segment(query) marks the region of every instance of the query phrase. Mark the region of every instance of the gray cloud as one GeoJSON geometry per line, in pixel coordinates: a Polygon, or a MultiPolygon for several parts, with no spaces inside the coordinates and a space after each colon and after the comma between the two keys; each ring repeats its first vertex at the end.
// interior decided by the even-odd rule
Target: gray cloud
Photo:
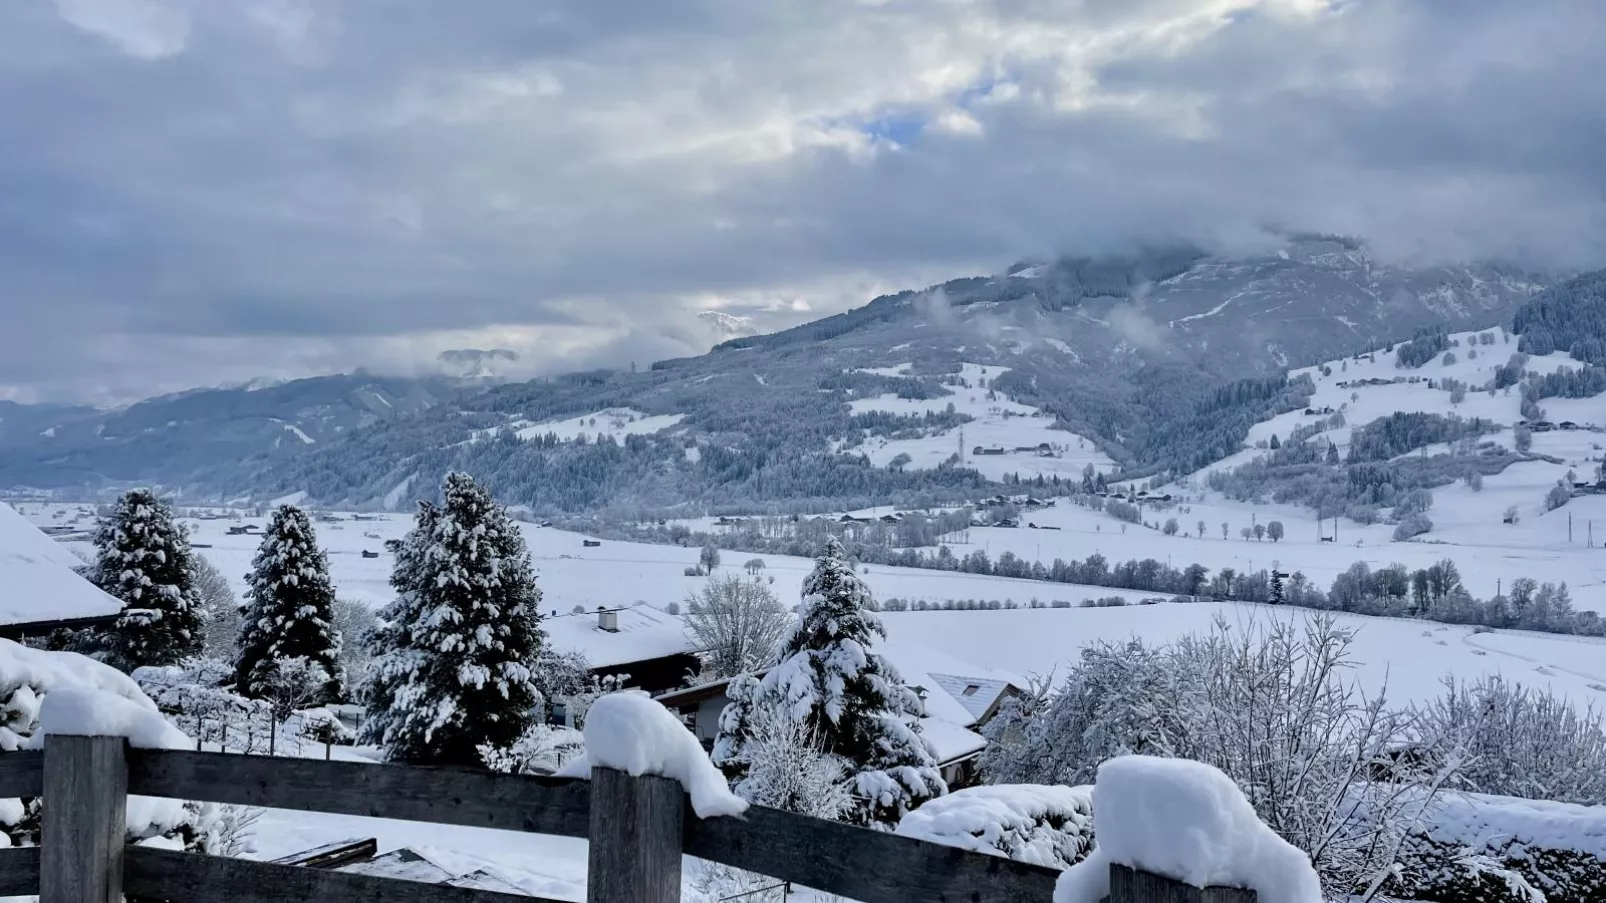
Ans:
{"type": "Polygon", "coordinates": [[[404,371],[452,347],[513,347],[543,370],[701,351],[696,311],[723,308],[778,327],[861,303],[873,295],[1056,250],[1092,253],[1176,238],[1223,248],[1263,243],[1268,226],[1362,234],[1385,254],[1430,259],[1493,255],[1570,268],[1606,264],[1606,83],[1599,78],[1606,6],[1575,0],[1133,0],[910,3],[603,0],[599,3],[481,0],[471,12],[427,0],[59,0],[0,7],[0,319],[6,323],[0,396],[112,399],[199,384],[367,366],[404,371]]]}

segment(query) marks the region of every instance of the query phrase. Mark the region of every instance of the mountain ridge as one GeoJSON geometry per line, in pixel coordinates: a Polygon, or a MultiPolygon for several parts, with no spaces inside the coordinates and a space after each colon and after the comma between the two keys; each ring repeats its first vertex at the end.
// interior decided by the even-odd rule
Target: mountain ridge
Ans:
{"type": "Polygon", "coordinates": [[[1134,473],[1180,467],[1232,444],[1238,420],[1288,403],[1286,368],[1407,336],[1423,327],[1479,328],[1502,322],[1554,279],[1508,266],[1469,264],[1415,269],[1379,262],[1358,242],[1311,236],[1262,254],[1234,258],[1177,247],[1118,257],[1020,261],[1003,272],[880,296],[854,309],[779,332],[730,338],[703,355],[658,361],[639,374],[602,370],[483,387],[385,377],[322,376],[251,392],[267,404],[247,404],[209,392],[138,410],[143,436],[131,436],[126,420],[86,419],[101,432],[10,441],[0,449],[0,481],[86,491],[134,480],[162,483],[203,499],[305,491],[318,500],[372,506],[418,475],[428,484],[442,468],[505,470],[530,504],[577,511],[623,497],[642,504],[792,500],[818,505],[887,493],[959,493],[990,482],[969,468],[892,474],[856,452],[868,438],[962,428],[962,415],[927,409],[919,417],[865,407],[877,397],[938,398],[967,364],[1001,369],[988,391],[1089,442],[1134,473]],[[613,410],[676,420],[656,433],[589,434],[549,442],[536,427],[613,410]],[[555,479],[585,482],[583,493],[543,489],[519,475],[519,468],[555,470],[555,479]],[[182,417],[184,404],[224,407],[226,414],[192,423],[182,417]],[[169,431],[187,436],[195,449],[173,458],[169,431]],[[816,476],[829,471],[842,486],[816,485],[816,476]],[[1175,437],[1176,424],[1191,424],[1198,436],[1175,437]],[[107,428],[117,443],[107,455],[107,428]]]}

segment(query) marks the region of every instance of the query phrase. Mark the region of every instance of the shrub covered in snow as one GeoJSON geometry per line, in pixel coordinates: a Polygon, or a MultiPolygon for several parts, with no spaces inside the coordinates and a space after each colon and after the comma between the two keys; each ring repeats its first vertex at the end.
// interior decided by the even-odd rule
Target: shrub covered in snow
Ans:
{"type": "Polygon", "coordinates": [[[1540,901],[1593,901],[1606,899],[1606,808],[1474,794],[1450,794],[1440,799],[1403,846],[1399,873],[1385,888],[1392,896],[1449,903],[1536,903],[1540,901]]]}
{"type": "Polygon", "coordinates": [[[205,641],[204,611],[194,581],[190,546],[181,526],[174,521],[169,507],[146,488],[125,492],[110,515],[101,522],[95,538],[96,560],[91,572],[94,582],[126,605],[122,617],[103,637],[100,653],[107,662],[127,672],[146,665],[171,665],[201,652],[205,641]]]}
{"type": "Polygon", "coordinates": [[[1594,709],[1579,710],[1567,700],[1547,690],[1529,688],[1494,675],[1469,683],[1446,680],[1446,692],[1423,708],[1430,734],[1455,736],[1463,746],[1467,760],[1456,776],[1458,788],[1484,793],[1598,806],[1606,804],[1606,724],[1594,709]]]}
{"type": "MultiPolygon", "coordinates": [[[[100,733],[129,737],[136,745],[190,749],[191,740],[169,724],[131,678],[108,666],[75,653],[34,650],[0,638],[0,755],[26,748],[39,748],[46,744],[45,732],[100,733]]],[[[219,855],[238,855],[249,850],[248,828],[254,817],[245,810],[212,804],[134,797],[128,801],[127,834],[130,842],[161,843],[219,855]]],[[[40,800],[0,800],[0,846],[38,845],[40,838],[40,800]]]]}
{"type": "Polygon", "coordinates": [[[886,636],[883,627],[871,610],[872,594],[850,565],[839,541],[831,539],[803,585],[803,617],[783,647],[780,661],[751,692],[751,699],[735,700],[721,719],[721,729],[715,745],[715,762],[741,776],[743,746],[754,735],[753,712],[773,708],[783,717],[805,725],[825,751],[851,763],[857,806],[850,820],[893,826],[907,811],[947,790],[928,747],[919,735],[915,719],[923,713],[920,700],[891,665],[871,650],[875,641],[886,636]]]}
{"type": "Polygon", "coordinates": [[[1092,795],[1098,844],[1092,855],[1065,872],[1058,882],[1053,903],[1098,903],[1109,894],[1109,867],[1117,864],[1157,874],[1198,887],[1225,886],[1253,889],[1267,903],[1323,903],[1323,887],[1306,854],[1279,837],[1258,815],[1233,780],[1215,768],[1195,761],[1136,756],[1111,759],[1099,767],[1092,795]]]}
{"type": "Polygon", "coordinates": [[[262,699],[275,688],[275,673],[286,660],[299,659],[321,670],[323,683],[304,704],[337,702],[345,691],[340,650],[343,640],[336,626],[334,612],[335,593],[329,577],[327,555],[317,545],[311,519],[298,507],[287,505],[276,510],[264,534],[247,580],[249,586],[235,665],[236,688],[244,695],[262,699]]]}
{"type": "Polygon", "coordinates": [[[958,790],[928,802],[903,817],[895,832],[901,835],[1052,868],[1065,869],[1085,858],[1094,845],[1091,788],[1048,785],[988,785],[958,790]]]}
{"type": "Polygon", "coordinates": [[[386,624],[377,632],[366,697],[370,715],[364,726],[364,741],[385,747],[389,759],[414,763],[481,765],[479,746],[508,747],[528,729],[540,696],[534,670],[545,639],[539,623],[540,592],[535,584],[528,551],[509,514],[466,474],[452,473],[444,481],[442,506],[421,502],[415,526],[396,546],[392,580],[398,598],[380,613],[386,624]]]}
{"type": "Polygon", "coordinates": [[[1276,833],[1308,854],[1330,892],[1341,895],[1374,885],[1395,865],[1394,853],[1443,781],[1452,776],[1457,760],[1417,713],[1389,711],[1380,699],[1365,698],[1349,676],[1350,635],[1326,618],[1314,617],[1303,627],[1283,620],[1230,628],[1222,622],[1211,634],[1151,648],[1140,640],[1090,646],[1041,713],[1033,717],[1016,708],[1004,709],[987,730],[993,742],[983,757],[983,772],[997,782],[1080,784],[1091,782],[1099,762],[1133,753],[1192,759],[1220,768],[1242,788],[1254,810],[1276,833]],[[1421,758],[1395,756],[1397,739],[1419,737],[1421,758]]]}

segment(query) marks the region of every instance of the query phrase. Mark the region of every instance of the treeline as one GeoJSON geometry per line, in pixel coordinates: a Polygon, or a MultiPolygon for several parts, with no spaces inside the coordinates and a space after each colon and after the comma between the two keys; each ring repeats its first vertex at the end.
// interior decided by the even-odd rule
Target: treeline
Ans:
{"type": "Polygon", "coordinates": [[[1411,340],[1399,345],[1396,354],[1396,366],[1403,369],[1415,369],[1429,362],[1450,347],[1450,339],[1448,333],[1441,327],[1428,327],[1417,331],[1411,340]]]}
{"type": "Polygon", "coordinates": [[[1480,487],[1482,479],[1501,472],[1514,463],[1534,459],[1527,454],[1513,453],[1491,442],[1474,448],[1459,448],[1450,453],[1425,457],[1407,456],[1389,461],[1333,466],[1324,452],[1320,459],[1290,465],[1267,459],[1254,460],[1232,470],[1211,472],[1207,480],[1209,487],[1239,501],[1272,501],[1282,504],[1297,504],[1312,508],[1322,518],[1346,516],[1363,523],[1376,523],[1381,509],[1394,507],[1413,491],[1434,489],[1461,480],[1480,487]]]}
{"type": "Polygon", "coordinates": [[[1348,461],[1352,463],[1385,461],[1434,444],[1454,442],[1500,431],[1500,427],[1493,422],[1479,418],[1464,419],[1454,415],[1446,416],[1434,413],[1410,412],[1394,412],[1352,431],[1348,461]]]}
{"type": "MultiPolygon", "coordinates": [[[[754,529],[719,534],[668,527],[614,528],[620,538],[653,539],[676,529],[679,543],[694,549],[712,545],[737,551],[807,556],[824,535],[839,534],[853,559],[861,565],[906,567],[1153,593],[1167,596],[1281,604],[1375,616],[1412,617],[1445,623],[1531,630],[1555,633],[1606,636],[1606,624],[1597,613],[1574,611],[1566,584],[1541,584],[1525,577],[1513,580],[1508,591],[1483,601],[1467,591],[1452,560],[1446,559],[1430,567],[1413,571],[1400,564],[1374,570],[1363,561],[1350,566],[1325,592],[1300,571],[1283,576],[1264,569],[1250,572],[1225,567],[1215,572],[1197,562],[1179,569],[1153,558],[1114,563],[1098,553],[1081,560],[1029,561],[1007,550],[994,558],[980,548],[959,556],[946,544],[931,551],[890,545],[899,539],[891,528],[871,527],[862,531],[819,521],[772,533],[754,529]]],[[[1430,493],[1415,493],[1410,501],[1419,505],[1432,503],[1430,493]]]]}
{"type": "Polygon", "coordinates": [[[1561,350],[1586,363],[1606,365],[1606,269],[1585,274],[1546,290],[1518,308],[1513,318],[1513,331],[1521,336],[1518,350],[1535,355],[1542,355],[1561,350]]]}

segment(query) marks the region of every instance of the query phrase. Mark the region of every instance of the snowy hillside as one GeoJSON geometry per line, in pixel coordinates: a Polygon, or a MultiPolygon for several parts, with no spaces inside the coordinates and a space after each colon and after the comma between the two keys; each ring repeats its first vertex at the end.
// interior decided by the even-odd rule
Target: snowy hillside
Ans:
{"type": "MultiPolygon", "coordinates": [[[[850,450],[865,453],[876,466],[885,467],[895,464],[910,470],[930,470],[957,455],[959,465],[972,468],[991,480],[1002,480],[1006,474],[1078,480],[1090,464],[1099,472],[1110,472],[1117,465],[1089,439],[1057,427],[1055,416],[1039,408],[1012,400],[1008,393],[991,385],[1010,372],[1010,368],[962,362],[959,373],[947,379],[948,395],[924,399],[908,399],[890,393],[853,400],[848,406],[853,413],[881,412],[903,416],[951,411],[973,418],[961,426],[936,429],[916,438],[875,437],[850,450]]],[[[858,371],[883,376],[902,376],[911,373],[912,363],[883,368],[864,368],[858,371]]]]}

